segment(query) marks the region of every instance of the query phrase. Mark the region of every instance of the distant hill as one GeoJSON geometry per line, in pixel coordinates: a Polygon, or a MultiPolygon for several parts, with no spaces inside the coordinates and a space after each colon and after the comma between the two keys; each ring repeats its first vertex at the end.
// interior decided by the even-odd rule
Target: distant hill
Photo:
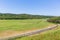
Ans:
{"type": "Polygon", "coordinates": [[[50,18],[54,16],[47,16],[41,15],[37,15],[25,14],[18,14],[6,13],[0,13],[0,17],[1,21],[3,19],[41,19],[50,18]]]}

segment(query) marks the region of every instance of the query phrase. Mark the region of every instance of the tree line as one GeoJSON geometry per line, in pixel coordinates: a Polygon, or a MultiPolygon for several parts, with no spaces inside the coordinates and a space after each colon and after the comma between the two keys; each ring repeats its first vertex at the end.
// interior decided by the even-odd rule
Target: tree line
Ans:
{"type": "Polygon", "coordinates": [[[47,16],[41,15],[37,15],[25,14],[18,14],[6,13],[0,13],[0,20],[4,20],[4,19],[8,20],[9,18],[9,20],[14,19],[41,19],[50,18],[54,16],[47,16]]]}

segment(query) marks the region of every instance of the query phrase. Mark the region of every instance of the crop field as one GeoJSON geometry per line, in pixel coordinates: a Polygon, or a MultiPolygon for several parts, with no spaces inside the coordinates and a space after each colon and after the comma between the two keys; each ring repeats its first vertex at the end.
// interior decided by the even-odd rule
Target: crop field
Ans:
{"type": "Polygon", "coordinates": [[[46,27],[50,25],[51,25],[53,24],[45,21],[47,20],[41,19],[30,19],[32,20],[29,19],[27,20],[0,20],[0,31],[10,30],[14,30],[21,31],[33,29],[38,29],[46,27]]]}

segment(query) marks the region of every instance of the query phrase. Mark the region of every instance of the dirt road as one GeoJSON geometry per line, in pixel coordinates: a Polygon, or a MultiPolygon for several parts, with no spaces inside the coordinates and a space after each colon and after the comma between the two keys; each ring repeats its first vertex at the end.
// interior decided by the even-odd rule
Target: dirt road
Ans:
{"type": "Polygon", "coordinates": [[[56,25],[46,28],[41,29],[32,31],[31,32],[27,32],[20,34],[15,35],[6,37],[4,38],[0,38],[0,40],[11,40],[15,38],[27,36],[33,35],[39,33],[46,31],[51,30],[59,26],[57,25],[56,25]]]}

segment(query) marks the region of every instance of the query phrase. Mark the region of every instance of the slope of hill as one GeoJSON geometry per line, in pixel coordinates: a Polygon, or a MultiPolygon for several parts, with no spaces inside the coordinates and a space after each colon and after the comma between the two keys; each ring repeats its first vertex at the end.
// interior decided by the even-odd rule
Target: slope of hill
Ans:
{"type": "Polygon", "coordinates": [[[40,15],[36,15],[24,14],[17,14],[5,13],[0,13],[0,17],[1,21],[3,19],[39,19],[46,18],[50,18],[54,16],[48,16],[40,15]]]}

